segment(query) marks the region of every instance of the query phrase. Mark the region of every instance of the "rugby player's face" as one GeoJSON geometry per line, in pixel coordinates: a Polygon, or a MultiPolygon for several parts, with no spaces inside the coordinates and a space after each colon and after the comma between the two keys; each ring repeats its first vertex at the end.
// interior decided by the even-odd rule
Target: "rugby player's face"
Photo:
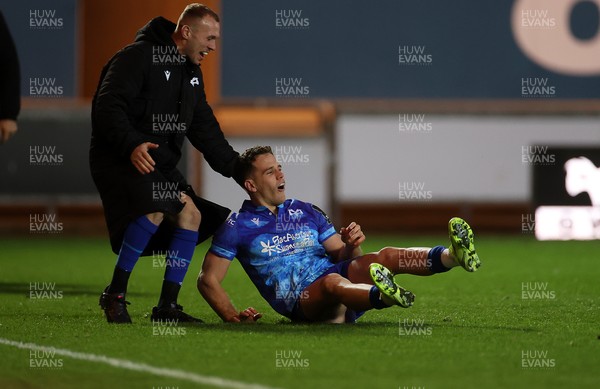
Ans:
{"type": "Polygon", "coordinates": [[[220,24],[210,16],[207,16],[201,19],[196,19],[188,25],[183,26],[184,45],[182,49],[182,54],[187,56],[192,63],[199,65],[209,52],[216,50],[216,41],[220,36],[220,24]]]}
{"type": "Polygon", "coordinates": [[[286,199],[285,192],[285,178],[280,165],[273,154],[262,154],[257,156],[253,164],[254,168],[251,177],[252,184],[251,193],[258,204],[271,208],[275,207],[283,203],[286,199]]]}

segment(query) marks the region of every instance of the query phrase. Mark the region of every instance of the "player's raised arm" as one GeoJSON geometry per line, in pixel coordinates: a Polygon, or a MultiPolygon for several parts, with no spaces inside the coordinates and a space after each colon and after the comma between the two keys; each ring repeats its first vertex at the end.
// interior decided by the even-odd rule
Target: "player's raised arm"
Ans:
{"type": "Polygon", "coordinates": [[[225,258],[220,257],[209,251],[206,255],[203,264],[202,269],[198,277],[197,286],[200,293],[222,320],[228,322],[254,322],[261,318],[262,314],[256,311],[254,308],[250,307],[245,310],[238,313],[221,284],[229,268],[231,261],[225,258]]]}
{"type": "Polygon", "coordinates": [[[323,242],[323,246],[334,262],[338,262],[353,258],[362,255],[362,250],[360,246],[365,240],[365,236],[360,227],[357,223],[353,222],[346,227],[341,228],[339,234],[333,234],[330,238],[323,242]]]}

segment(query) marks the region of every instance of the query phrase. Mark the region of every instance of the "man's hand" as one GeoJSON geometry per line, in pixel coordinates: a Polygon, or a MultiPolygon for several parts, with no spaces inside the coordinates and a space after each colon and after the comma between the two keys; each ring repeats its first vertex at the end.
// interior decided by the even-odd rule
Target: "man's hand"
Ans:
{"type": "Polygon", "coordinates": [[[240,312],[238,315],[233,317],[228,321],[233,322],[253,323],[259,320],[262,316],[263,315],[254,309],[254,308],[250,307],[240,312]]]}
{"type": "Polygon", "coordinates": [[[348,227],[341,228],[340,233],[342,241],[346,244],[346,248],[356,248],[360,246],[364,242],[366,238],[364,234],[361,229],[360,225],[352,221],[348,227]]]}
{"type": "Polygon", "coordinates": [[[15,120],[9,119],[3,119],[1,120],[0,121],[0,144],[3,144],[7,142],[11,136],[13,136],[17,131],[17,123],[15,120]]]}
{"type": "Polygon", "coordinates": [[[148,151],[151,149],[156,149],[160,145],[149,142],[145,142],[136,147],[131,154],[130,159],[134,166],[141,174],[145,174],[153,172],[155,163],[148,151]]]}

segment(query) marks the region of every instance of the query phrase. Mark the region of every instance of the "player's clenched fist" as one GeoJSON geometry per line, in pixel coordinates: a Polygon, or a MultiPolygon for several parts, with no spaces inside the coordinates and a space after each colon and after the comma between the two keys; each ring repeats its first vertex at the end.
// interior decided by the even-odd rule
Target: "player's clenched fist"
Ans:
{"type": "Polygon", "coordinates": [[[352,221],[348,227],[341,228],[340,233],[342,241],[348,246],[357,247],[361,245],[365,240],[365,236],[361,229],[360,225],[352,221]]]}
{"type": "Polygon", "coordinates": [[[146,142],[139,145],[135,148],[131,154],[130,159],[136,169],[142,174],[146,174],[154,171],[154,167],[155,163],[149,153],[149,149],[155,149],[159,147],[159,145],[150,142],[146,142]]]}

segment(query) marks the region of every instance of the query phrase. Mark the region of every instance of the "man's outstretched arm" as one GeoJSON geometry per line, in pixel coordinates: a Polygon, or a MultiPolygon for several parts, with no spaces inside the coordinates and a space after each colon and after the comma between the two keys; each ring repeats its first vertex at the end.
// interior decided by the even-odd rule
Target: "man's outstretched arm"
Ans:
{"type": "Polygon", "coordinates": [[[261,318],[262,314],[258,313],[254,308],[250,307],[245,310],[238,313],[221,284],[229,268],[231,261],[225,258],[220,257],[209,251],[206,255],[203,264],[201,272],[198,277],[197,286],[200,293],[222,320],[228,322],[254,322],[261,318]]]}

